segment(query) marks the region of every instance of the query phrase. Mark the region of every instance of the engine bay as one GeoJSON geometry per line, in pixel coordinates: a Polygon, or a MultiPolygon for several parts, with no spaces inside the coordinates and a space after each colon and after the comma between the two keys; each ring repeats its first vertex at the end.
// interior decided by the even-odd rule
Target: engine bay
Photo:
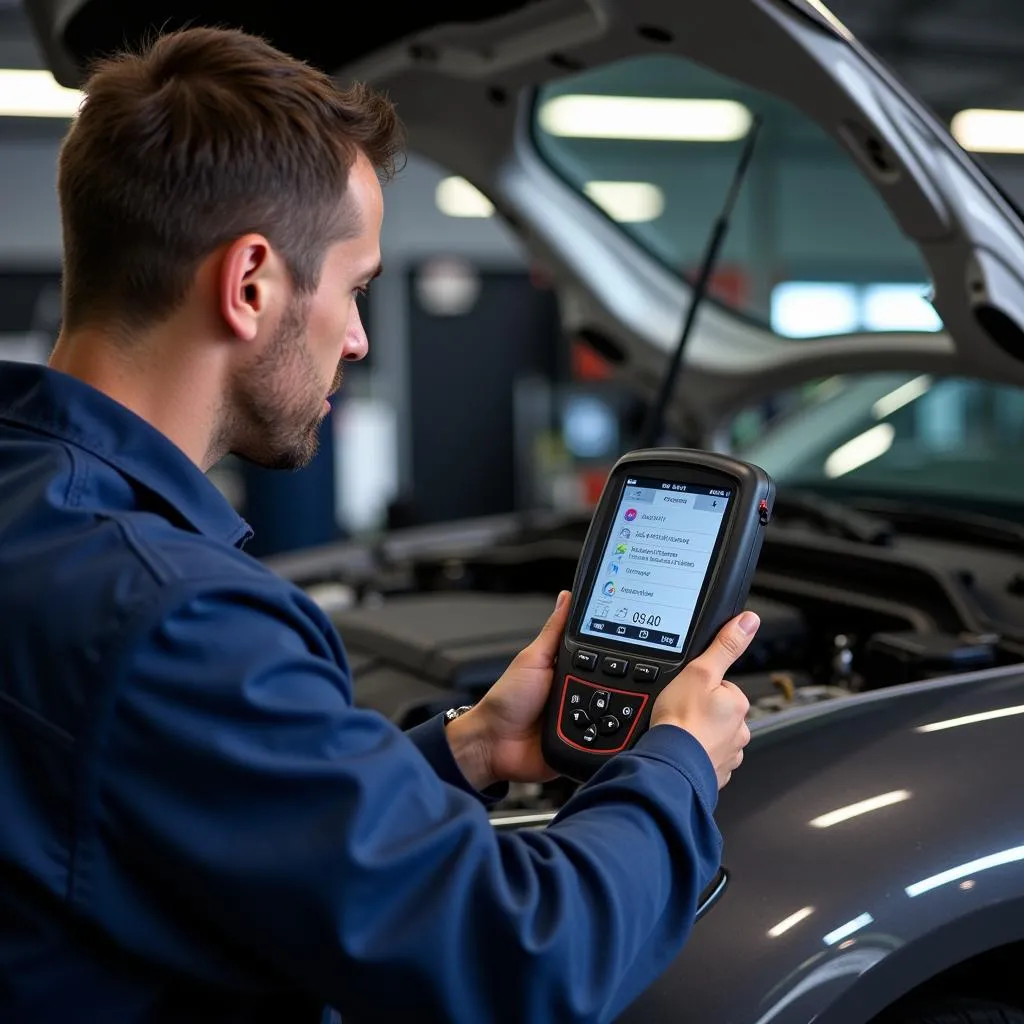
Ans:
{"type": "MultiPolygon", "coordinates": [[[[802,705],[846,698],[856,693],[1024,660],[1024,548],[934,536],[904,528],[883,540],[837,536],[826,526],[790,511],[770,524],[748,604],[763,620],[757,636],[729,676],[750,698],[752,720],[802,705]]],[[[406,729],[447,708],[476,701],[538,631],[550,613],[556,592],[571,587],[589,519],[548,514],[511,517],[390,533],[376,546],[350,544],[292,558],[273,567],[303,587],[331,615],[349,654],[357,704],[377,711],[406,729]]],[[[574,786],[561,780],[546,786],[514,787],[501,809],[547,810],[559,806],[574,786]]]]}

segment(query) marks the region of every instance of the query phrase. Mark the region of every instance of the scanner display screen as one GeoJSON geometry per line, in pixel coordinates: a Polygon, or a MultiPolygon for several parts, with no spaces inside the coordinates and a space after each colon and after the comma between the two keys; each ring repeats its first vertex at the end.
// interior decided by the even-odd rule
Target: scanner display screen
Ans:
{"type": "Polygon", "coordinates": [[[579,633],[679,654],[687,637],[732,494],[730,489],[641,477],[627,477],[580,622],[579,633]]]}

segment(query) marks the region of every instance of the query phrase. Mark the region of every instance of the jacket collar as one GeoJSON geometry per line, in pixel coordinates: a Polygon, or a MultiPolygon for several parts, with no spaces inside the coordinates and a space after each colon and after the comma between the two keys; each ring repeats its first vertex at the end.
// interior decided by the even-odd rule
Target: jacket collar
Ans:
{"type": "Polygon", "coordinates": [[[157,494],[200,534],[238,546],[252,537],[251,529],[209,479],[175,444],[143,419],[102,392],[75,378],[45,366],[0,361],[0,422],[10,422],[65,441],[91,453],[124,476],[157,494]]]}

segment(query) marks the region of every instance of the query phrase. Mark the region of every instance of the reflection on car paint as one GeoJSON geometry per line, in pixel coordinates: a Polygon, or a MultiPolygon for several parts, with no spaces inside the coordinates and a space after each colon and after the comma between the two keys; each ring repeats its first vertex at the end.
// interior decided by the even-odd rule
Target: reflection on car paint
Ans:
{"type": "Polygon", "coordinates": [[[808,823],[812,828],[827,828],[859,816],[879,810],[910,799],[911,793],[907,790],[895,790],[842,807],[814,818],[808,823]]]}
{"type": "Polygon", "coordinates": [[[1017,705],[959,717],[920,726],[914,731],[921,733],[929,733],[993,720],[1018,715],[1024,713],[1024,705],[1017,705]]]}
{"type": "Polygon", "coordinates": [[[931,891],[939,887],[992,868],[1024,860],[1024,846],[1018,846],[1013,848],[989,855],[949,869],[906,887],[905,893],[912,898],[931,891]]]}

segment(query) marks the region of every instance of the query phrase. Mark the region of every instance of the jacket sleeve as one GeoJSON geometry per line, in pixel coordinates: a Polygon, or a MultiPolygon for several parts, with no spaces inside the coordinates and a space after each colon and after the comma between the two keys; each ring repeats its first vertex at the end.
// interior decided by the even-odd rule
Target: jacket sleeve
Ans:
{"type": "Polygon", "coordinates": [[[408,730],[404,733],[411,739],[442,781],[457,787],[474,796],[487,807],[491,807],[507,795],[509,788],[507,783],[500,782],[482,791],[478,790],[466,779],[454,757],[447,739],[442,715],[438,715],[408,730]]]}
{"type": "Polygon", "coordinates": [[[664,970],[688,937],[699,894],[717,871],[721,841],[711,814],[718,789],[709,759],[694,739],[676,727],[659,726],[600,770],[543,830],[497,833],[477,797],[442,780],[409,737],[381,715],[352,707],[344,666],[294,609],[227,589],[209,589],[157,611],[121,657],[116,695],[89,741],[99,753],[90,779],[83,780],[76,897],[80,910],[110,936],[150,960],[233,987],[288,989],[337,1008],[345,1021],[584,1022],[609,1020],[664,970]]]}

